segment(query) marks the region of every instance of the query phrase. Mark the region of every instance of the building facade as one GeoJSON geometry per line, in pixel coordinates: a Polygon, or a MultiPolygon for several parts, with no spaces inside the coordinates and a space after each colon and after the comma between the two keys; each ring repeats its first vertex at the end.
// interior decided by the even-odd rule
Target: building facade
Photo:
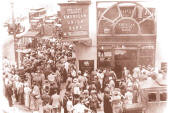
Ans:
{"type": "Polygon", "coordinates": [[[62,23],[64,27],[63,30],[68,40],[72,40],[76,46],[76,55],[77,59],[78,67],[81,68],[82,62],[84,59],[85,63],[88,61],[93,62],[94,66],[93,65],[94,69],[99,68],[104,68],[108,67],[113,69],[120,70],[125,66],[131,69],[138,65],[155,66],[156,49],[156,27],[155,8],[147,8],[143,6],[137,2],[128,2],[100,1],[95,1],[85,2],[80,1],[78,2],[69,2],[61,4],[60,3],[62,23]]]}

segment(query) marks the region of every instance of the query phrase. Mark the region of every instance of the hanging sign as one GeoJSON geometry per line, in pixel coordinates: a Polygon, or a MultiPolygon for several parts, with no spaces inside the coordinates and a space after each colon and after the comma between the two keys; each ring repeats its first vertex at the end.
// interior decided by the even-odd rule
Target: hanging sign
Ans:
{"type": "Polygon", "coordinates": [[[62,26],[63,32],[67,34],[67,35],[71,37],[75,37],[88,36],[89,25],[88,18],[89,18],[88,15],[88,4],[66,4],[62,5],[59,6],[61,6],[61,10],[62,26]]]}

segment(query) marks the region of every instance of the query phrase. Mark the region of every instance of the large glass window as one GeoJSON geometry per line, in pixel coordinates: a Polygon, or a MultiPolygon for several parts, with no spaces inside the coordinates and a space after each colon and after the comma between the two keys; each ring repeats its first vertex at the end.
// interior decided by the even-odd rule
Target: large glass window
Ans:
{"type": "Polygon", "coordinates": [[[160,92],[160,101],[167,101],[167,93],[166,92],[162,92],[161,94],[160,92]]]}
{"type": "Polygon", "coordinates": [[[106,68],[111,66],[111,58],[106,58],[108,57],[103,58],[105,57],[101,58],[102,57],[98,58],[98,67],[101,68],[106,68]]]}
{"type": "Polygon", "coordinates": [[[140,51],[140,55],[143,56],[153,56],[154,50],[155,49],[141,49],[140,51]]]}
{"type": "Polygon", "coordinates": [[[149,93],[148,96],[148,100],[149,102],[153,102],[156,101],[156,93],[149,93]]]}

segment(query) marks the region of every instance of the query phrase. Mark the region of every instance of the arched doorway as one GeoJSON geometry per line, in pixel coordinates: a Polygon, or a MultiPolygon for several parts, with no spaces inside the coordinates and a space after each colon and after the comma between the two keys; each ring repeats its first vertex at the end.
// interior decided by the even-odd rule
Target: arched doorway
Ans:
{"type": "Polygon", "coordinates": [[[105,67],[110,67],[116,70],[119,76],[120,75],[123,67],[128,67],[131,71],[135,66],[140,65],[146,65],[144,66],[150,65],[154,66],[155,53],[156,43],[156,35],[155,18],[154,11],[153,9],[149,9],[144,7],[138,3],[134,2],[118,2],[116,3],[110,7],[103,10],[98,17],[98,27],[97,25],[98,31],[97,35],[98,53],[98,68],[105,67]]]}

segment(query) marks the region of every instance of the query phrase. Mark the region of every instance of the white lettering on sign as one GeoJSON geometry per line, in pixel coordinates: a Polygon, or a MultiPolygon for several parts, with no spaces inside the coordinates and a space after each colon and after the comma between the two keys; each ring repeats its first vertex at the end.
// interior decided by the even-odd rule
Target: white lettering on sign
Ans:
{"type": "Polygon", "coordinates": [[[66,13],[69,14],[78,14],[82,13],[82,8],[70,8],[66,10],[66,13]]]}
{"type": "Polygon", "coordinates": [[[115,33],[120,34],[121,34],[128,33],[126,34],[133,33],[131,34],[136,33],[138,32],[138,28],[136,23],[132,20],[128,19],[123,19],[125,20],[122,20],[118,23],[117,24],[115,28],[115,33]]]}
{"type": "Polygon", "coordinates": [[[64,32],[70,36],[75,36],[88,35],[88,25],[89,27],[88,22],[88,5],[69,5],[65,6],[61,6],[61,14],[63,21],[62,20],[63,32],[64,32]],[[82,32],[79,32],[80,31],[82,32]]]}

